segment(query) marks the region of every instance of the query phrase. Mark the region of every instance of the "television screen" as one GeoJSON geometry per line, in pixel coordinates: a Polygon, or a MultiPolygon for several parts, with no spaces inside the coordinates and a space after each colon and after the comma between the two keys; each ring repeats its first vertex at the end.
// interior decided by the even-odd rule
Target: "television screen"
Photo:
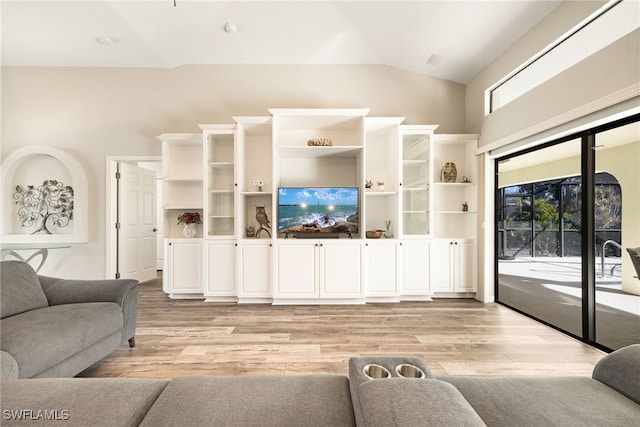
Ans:
{"type": "Polygon", "coordinates": [[[359,232],[358,207],[358,187],[280,187],[278,197],[278,232],[285,234],[334,233],[355,234],[359,232]]]}

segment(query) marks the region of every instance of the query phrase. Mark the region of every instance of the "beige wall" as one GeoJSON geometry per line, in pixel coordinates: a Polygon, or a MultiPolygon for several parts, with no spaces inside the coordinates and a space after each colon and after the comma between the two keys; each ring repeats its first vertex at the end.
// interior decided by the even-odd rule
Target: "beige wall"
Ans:
{"type": "Polygon", "coordinates": [[[188,66],[172,69],[28,68],[3,68],[1,77],[2,91],[2,159],[19,147],[29,144],[45,144],[69,151],[84,165],[89,179],[90,198],[89,243],[75,248],[53,251],[42,272],[70,277],[101,278],[105,276],[105,160],[107,156],[160,156],[160,145],[155,136],[167,132],[199,132],[198,124],[215,123],[232,123],[232,116],[266,116],[269,108],[370,108],[370,116],[403,116],[406,124],[439,124],[438,133],[460,133],[464,131],[464,115],[465,89],[463,85],[385,66],[365,65],[326,66],[229,65],[225,66],[188,66]]]}
{"type": "Polygon", "coordinates": [[[479,145],[485,149],[493,149],[571,121],[629,99],[637,98],[636,105],[640,105],[640,30],[635,31],[615,42],[489,115],[485,117],[485,91],[491,86],[599,8],[605,2],[595,1],[569,1],[561,4],[541,22],[477,76],[466,87],[466,132],[481,133],[479,145]]]}

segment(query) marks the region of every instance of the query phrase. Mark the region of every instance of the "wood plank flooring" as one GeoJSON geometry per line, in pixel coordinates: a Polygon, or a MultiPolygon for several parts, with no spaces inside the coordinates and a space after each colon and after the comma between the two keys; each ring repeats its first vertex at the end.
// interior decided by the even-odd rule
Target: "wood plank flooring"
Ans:
{"type": "Polygon", "coordinates": [[[571,375],[590,376],[594,365],[605,354],[597,350],[497,304],[484,304],[470,299],[438,299],[431,302],[405,302],[393,304],[371,304],[355,306],[284,306],[205,303],[199,300],[171,300],[163,293],[160,279],[140,284],[136,348],[130,349],[126,344],[108,357],[83,372],[80,377],[138,377],[171,378],[182,375],[234,375],[267,374],[281,375],[326,373],[347,374],[349,357],[372,355],[387,356],[407,355],[421,357],[434,374],[498,375],[571,375]]]}

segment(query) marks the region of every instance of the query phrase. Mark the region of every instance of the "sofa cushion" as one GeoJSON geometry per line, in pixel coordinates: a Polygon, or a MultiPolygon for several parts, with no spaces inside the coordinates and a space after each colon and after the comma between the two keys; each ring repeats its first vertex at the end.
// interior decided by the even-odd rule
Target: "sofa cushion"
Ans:
{"type": "Polygon", "coordinates": [[[411,426],[439,426],[446,427],[455,426],[460,427],[485,426],[482,420],[460,393],[449,383],[431,379],[388,378],[368,381],[361,384],[359,391],[359,396],[362,413],[362,424],[368,427],[411,426]]]}
{"type": "Polygon", "coordinates": [[[0,345],[2,350],[11,354],[19,364],[19,378],[30,378],[70,357],[113,334],[118,334],[118,341],[123,321],[121,309],[117,303],[85,303],[51,306],[29,311],[2,319],[1,338],[0,345]]]}
{"type": "Polygon", "coordinates": [[[107,378],[94,379],[76,378],[66,379],[35,379],[11,381],[2,384],[2,426],[45,425],[59,425],[67,427],[78,427],[95,426],[108,427],[137,426],[167,384],[167,380],[107,378]],[[22,415],[23,421],[16,420],[22,415]],[[36,419],[30,423],[25,421],[36,419]],[[44,417],[49,417],[48,423],[44,417]]]}
{"type": "Polygon", "coordinates": [[[635,344],[623,348],[612,353],[601,359],[596,365],[593,372],[593,378],[600,381],[631,399],[640,405],[640,344],[635,344]]]}
{"type": "Polygon", "coordinates": [[[448,376],[437,378],[455,386],[488,426],[505,426],[534,427],[545,426],[606,426],[611,427],[636,425],[640,417],[640,406],[611,388],[597,381],[587,377],[481,377],[448,376]]]}
{"type": "Polygon", "coordinates": [[[43,291],[36,273],[30,265],[24,262],[18,261],[2,261],[0,264],[0,318],[3,318],[27,311],[48,306],[48,301],[43,291]]]}
{"type": "Polygon", "coordinates": [[[140,426],[203,426],[207,425],[248,427],[255,426],[299,427],[324,426],[351,426],[355,425],[347,378],[343,376],[329,375],[300,375],[298,376],[249,376],[227,377],[205,376],[177,377],[171,382],[149,411],[140,426]]]}

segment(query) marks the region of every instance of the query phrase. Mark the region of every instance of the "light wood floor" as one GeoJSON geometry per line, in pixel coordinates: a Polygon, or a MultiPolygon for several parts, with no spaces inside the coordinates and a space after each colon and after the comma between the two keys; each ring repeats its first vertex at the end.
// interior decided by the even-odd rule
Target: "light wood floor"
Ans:
{"type": "Polygon", "coordinates": [[[497,304],[484,304],[470,299],[438,299],[431,302],[407,302],[392,304],[371,304],[356,306],[284,306],[205,303],[199,300],[171,300],[162,292],[160,279],[140,285],[136,348],[130,349],[127,344],[80,375],[90,377],[140,377],[171,378],[181,375],[221,375],[334,373],[347,375],[349,357],[371,355],[407,355],[421,357],[435,374],[498,375],[573,375],[590,376],[594,365],[605,354],[497,304]]]}

